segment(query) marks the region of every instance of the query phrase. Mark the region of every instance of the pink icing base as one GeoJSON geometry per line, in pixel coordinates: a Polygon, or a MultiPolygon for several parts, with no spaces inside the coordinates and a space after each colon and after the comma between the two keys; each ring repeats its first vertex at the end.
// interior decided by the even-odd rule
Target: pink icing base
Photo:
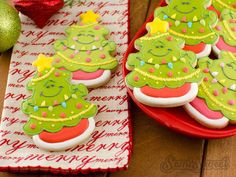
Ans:
{"type": "Polygon", "coordinates": [[[165,87],[161,89],[157,89],[149,87],[150,86],[145,86],[141,88],[141,92],[144,93],[144,94],[149,96],[159,98],[157,97],[165,98],[180,97],[187,94],[190,90],[191,89],[191,85],[190,83],[186,83],[186,84],[178,88],[171,88],[165,87]]]}
{"type": "MultiPolygon", "coordinates": [[[[102,76],[104,72],[104,70],[98,70],[94,72],[88,73],[90,72],[86,72],[79,70],[72,73],[72,79],[75,80],[91,80],[96,79],[102,76]]],[[[59,68],[62,70],[67,70],[64,68],[59,68]]]]}
{"type": "Polygon", "coordinates": [[[236,53],[236,47],[234,46],[230,46],[224,42],[224,41],[223,37],[220,37],[218,43],[216,45],[218,49],[222,50],[226,50],[231,52],[236,53]]]}
{"type": "Polygon", "coordinates": [[[201,99],[197,97],[190,103],[191,105],[192,106],[202,114],[208,118],[210,119],[217,120],[215,119],[220,119],[224,116],[223,115],[222,113],[217,111],[213,111],[210,109],[208,107],[204,99],[201,99]]]}

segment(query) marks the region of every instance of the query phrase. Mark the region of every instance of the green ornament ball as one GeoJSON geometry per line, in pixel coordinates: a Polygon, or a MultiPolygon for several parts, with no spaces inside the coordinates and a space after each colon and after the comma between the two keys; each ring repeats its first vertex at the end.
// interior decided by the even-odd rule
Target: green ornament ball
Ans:
{"type": "Polygon", "coordinates": [[[5,2],[1,0],[0,1],[0,52],[3,52],[11,48],[16,42],[20,34],[21,28],[21,24],[20,19],[18,13],[15,9],[5,2]]]}

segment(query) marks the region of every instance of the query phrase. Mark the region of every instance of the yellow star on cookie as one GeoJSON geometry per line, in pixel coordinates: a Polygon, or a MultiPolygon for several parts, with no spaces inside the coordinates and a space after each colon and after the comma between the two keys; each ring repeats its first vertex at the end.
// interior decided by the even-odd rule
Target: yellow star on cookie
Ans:
{"type": "Polygon", "coordinates": [[[150,34],[154,34],[158,32],[164,33],[168,31],[169,27],[169,26],[168,22],[160,20],[159,18],[156,18],[152,21],[154,22],[147,23],[147,25],[146,26],[150,34]]]}
{"type": "Polygon", "coordinates": [[[37,59],[37,60],[32,63],[33,66],[37,67],[38,72],[42,72],[43,70],[48,69],[52,67],[52,61],[53,61],[52,57],[48,57],[42,54],[40,54],[37,59]]]}
{"type": "Polygon", "coordinates": [[[87,11],[87,12],[80,15],[81,20],[82,24],[83,22],[84,24],[97,22],[100,17],[100,15],[95,13],[91,10],[87,11]]]}

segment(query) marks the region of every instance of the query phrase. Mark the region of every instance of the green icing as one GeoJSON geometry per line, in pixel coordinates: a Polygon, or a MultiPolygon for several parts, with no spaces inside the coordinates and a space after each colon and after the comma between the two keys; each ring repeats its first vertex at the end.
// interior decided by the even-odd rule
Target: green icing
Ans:
{"type": "Polygon", "coordinates": [[[126,81],[129,86],[139,88],[147,85],[153,88],[161,88],[165,87],[176,88],[181,86],[188,82],[191,83],[198,83],[202,80],[202,76],[199,69],[195,69],[196,61],[196,55],[192,52],[185,51],[181,49],[184,43],[180,38],[175,38],[168,33],[162,33],[150,37],[149,35],[140,38],[135,41],[135,45],[139,52],[130,54],[127,61],[127,68],[132,70],[126,77],[126,81]]]}
{"type": "Polygon", "coordinates": [[[212,0],[212,4],[215,9],[221,12],[222,10],[226,8],[230,10],[236,11],[236,4],[235,0],[212,0]]]}
{"type": "Polygon", "coordinates": [[[232,46],[236,46],[236,11],[228,10],[230,9],[225,9],[221,14],[221,19],[218,23],[215,29],[216,33],[217,33],[221,36],[222,36],[224,40],[228,45],[232,46]]]}
{"type": "Polygon", "coordinates": [[[202,42],[208,44],[212,44],[216,43],[218,39],[218,35],[214,32],[213,27],[216,25],[218,18],[216,13],[212,11],[205,9],[210,5],[211,1],[209,0],[199,0],[195,1],[191,0],[169,0],[168,5],[164,7],[160,7],[155,10],[155,16],[170,23],[170,29],[169,31],[171,34],[184,39],[187,45],[196,45],[202,42]]]}
{"type": "Polygon", "coordinates": [[[114,52],[116,47],[115,43],[112,41],[107,41],[106,36],[110,33],[107,29],[101,25],[97,23],[91,23],[93,24],[82,25],[77,25],[70,27],[65,31],[68,37],[64,40],[58,40],[54,43],[54,47],[56,51],[56,55],[54,57],[54,66],[57,68],[65,68],[70,71],[82,70],[86,72],[94,72],[100,69],[107,70],[111,70],[115,68],[118,64],[118,62],[115,58],[111,56],[114,52]]]}
{"type": "Polygon", "coordinates": [[[42,73],[37,73],[32,80],[28,83],[27,88],[28,90],[32,91],[32,96],[26,100],[22,102],[21,110],[26,114],[29,115],[29,119],[23,128],[26,134],[30,135],[34,135],[39,134],[43,131],[52,132],[52,133],[60,131],[64,126],[74,126],[78,125],[81,119],[85,118],[89,118],[95,116],[97,111],[97,107],[95,105],[88,102],[82,98],[88,94],[87,88],[83,84],[75,85],[70,84],[70,80],[71,76],[68,72],[60,70],[53,68],[42,71],[42,73]],[[47,75],[43,80],[42,78],[47,75]]]}
{"type": "Polygon", "coordinates": [[[233,53],[227,52],[220,52],[220,59],[216,60],[212,60],[208,58],[204,58],[200,60],[198,64],[201,69],[204,76],[204,80],[199,88],[198,96],[204,99],[210,109],[216,111],[220,111],[226,117],[232,120],[236,120],[236,62],[236,58],[233,53]]]}

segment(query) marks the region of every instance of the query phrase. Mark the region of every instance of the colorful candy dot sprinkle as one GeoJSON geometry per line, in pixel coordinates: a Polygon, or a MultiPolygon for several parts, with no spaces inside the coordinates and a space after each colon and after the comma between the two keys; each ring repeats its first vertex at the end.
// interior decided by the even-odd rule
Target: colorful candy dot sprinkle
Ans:
{"type": "Polygon", "coordinates": [[[204,80],[206,82],[209,80],[208,77],[204,77],[203,81],[204,80]]]}
{"type": "Polygon", "coordinates": [[[101,54],[100,57],[101,59],[105,59],[106,57],[106,55],[105,54],[101,54]]]}
{"type": "Polygon", "coordinates": [[[203,71],[204,73],[208,73],[209,71],[208,67],[207,69],[206,67],[203,71]]]}
{"type": "Polygon", "coordinates": [[[222,92],[225,94],[228,90],[228,88],[227,87],[223,87],[222,92]]]}
{"type": "Polygon", "coordinates": [[[75,57],[74,53],[73,55],[72,53],[70,56],[71,59],[75,57]]]}
{"type": "Polygon", "coordinates": [[[86,61],[87,62],[91,62],[91,58],[86,58],[85,62],[86,61]]]}
{"type": "Polygon", "coordinates": [[[172,41],[173,39],[173,37],[172,36],[168,36],[167,39],[168,41],[172,41]]]}
{"type": "Polygon", "coordinates": [[[185,29],[184,27],[182,30],[182,33],[186,33],[187,31],[186,27],[185,29]]]}
{"type": "Polygon", "coordinates": [[[186,67],[184,67],[183,70],[183,72],[188,73],[189,71],[190,70],[186,67]]]}
{"type": "Polygon", "coordinates": [[[36,124],[31,124],[30,127],[30,129],[35,129],[36,128],[36,124]]]}
{"type": "Polygon", "coordinates": [[[199,31],[200,33],[204,33],[205,31],[205,29],[204,28],[200,28],[199,31]]]}
{"type": "Polygon", "coordinates": [[[100,26],[95,26],[94,28],[95,30],[99,30],[100,28],[100,26]]]}
{"type": "Polygon", "coordinates": [[[77,103],[76,106],[77,109],[81,109],[83,105],[81,103],[77,103]]]}
{"type": "Polygon", "coordinates": [[[97,36],[95,36],[94,39],[95,41],[99,41],[100,38],[97,36]]]}
{"type": "Polygon", "coordinates": [[[213,93],[214,96],[218,96],[219,94],[218,90],[214,90],[213,93]]]}
{"type": "Polygon", "coordinates": [[[222,29],[222,27],[217,25],[215,28],[217,29],[215,30],[221,31],[222,29]]]}
{"type": "Polygon", "coordinates": [[[47,113],[46,112],[42,112],[42,117],[47,117],[47,113]]]}
{"type": "Polygon", "coordinates": [[[60,74],[59,72],[55,72],[55,74],[54,74],[57,78],[58,76],[59,78],[60,74]]]}
{"type": "Polygon", "coordinates": [[[60,117],[63,118],[67,117],[66,116],[66,115],[63,111],[61,114],[60,112],[60,117]]]}
{"type": "Polygon", "coordinates": [[[61,62],[60,61],[60,58],[56,58],[54,61],[57,63],[61,62]]]}
{"type": "Polygon", "coordinates": [[[149,72],[151,73],[155,72],[155,69],[153,68],[149,68],[149,72]]]}
{"type": "Polygon", "coordinates": [[[134,76],[134,81],[137,81],[135,82],[139,81],[139,77],[138,76],[134,76]]]}
{"type": "Polygon", "coordinates": [[[236,31],[236,27],[230,28],[232,29],[232,31],[236,31]]]}
{"type": "Polygon", "coordinates": [[[173,75],[173,73],[171,71],[167,73],[168,78],[169,77],[172,77],[173,75]]]}
{"type": "Polygon", "coordinates": [[[229,100],[228,103],[230,105],[234,105],[235,103],[235,101],[233,100],[229,100]]]}

